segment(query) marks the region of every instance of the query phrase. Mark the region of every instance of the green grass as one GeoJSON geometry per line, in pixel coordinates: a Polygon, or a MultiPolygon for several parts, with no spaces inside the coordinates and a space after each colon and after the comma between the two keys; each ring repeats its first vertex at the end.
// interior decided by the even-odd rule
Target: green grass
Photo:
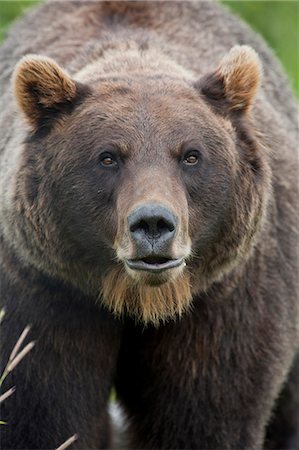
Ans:
{"type": "Polygon", "coordinates": [[[18,16],[22,15],[23,11],[27,9],[34,4],[39,3],[35,0],[19,1],[4,0],[6,1],[0,0],[0,42],[5,38],[5,33],[11,22],[17,18],[18,16]]]}
{"type": "MultiPolygon", "coordinates": [[[[250,24],[253,29],[263,36],[268,43],[273,49],[285,68],[290,78],[292,84],[299,97],[299,2],[286,0],[276,1],[232,1],[224,0],[223,3],[229,7],[234,12],[250,24]]],[[[11,22],[21,15],[25,9],[37,3],[37,0],[0,1],[0,41],[4,39],[5,33],[11,22]]]]}

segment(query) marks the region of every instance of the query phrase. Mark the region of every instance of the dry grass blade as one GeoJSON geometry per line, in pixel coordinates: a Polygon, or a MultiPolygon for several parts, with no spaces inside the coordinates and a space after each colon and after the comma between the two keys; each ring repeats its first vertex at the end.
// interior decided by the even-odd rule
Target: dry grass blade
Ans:
{"type": "Polygon", "coordinates": [[[26,326],[19,338],[13,349],[9,358],[9,362],[11,362],[15,357],[17,355],[18,351],[20,348],[30,330],[30,326],[26,326]]]}
{"type": "Polygon", "coordinates": [[[0,323],[2,322],[4,315],[5,317],[5,311],[3,307],[0,311],[0,323]]]}
{"type": "Polygon", "coordinates": [[[14,393],[16,389],[16,387],[12,387],[0,396],[0,403],[1,403],[14,393]]]}
{"type": "Polygon", "coordinates": [[[63,450],[67,448],[78,439],[78,434],[76,434],[74,435],[68,439],[60,446],[55,450],[63,450]]]}
{"type": "Polygon", "coordinates": [[[23,349],[12,361],[8,363],[6,370],[7,373],[11,372],[19,363],[29,352],[34,347],[35,343],[33,340],[32,342],[28,343],[23,349]]]}

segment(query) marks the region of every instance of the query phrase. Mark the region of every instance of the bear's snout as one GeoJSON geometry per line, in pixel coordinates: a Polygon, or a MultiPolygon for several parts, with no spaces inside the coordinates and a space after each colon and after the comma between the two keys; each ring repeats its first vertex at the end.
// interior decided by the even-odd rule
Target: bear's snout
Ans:
{"type": "Polygon", "coordinates": [[[166,207],[160,204],[151,203],[137,207],[128,217],[128,225],[131,238],[135,242],[137,256],[144,258],[152,255],[165,256],[169,254],[170,246],[176,233],[176,229],[178,220],[174,214],[166,207]]]}
{"type": "Polygon", "coordinates": [[[162,204],[156,203],[150,203],[139,206],[130,213],[128,217],[128,229],[135,248],[134,254],[134,258],[127,260],[126,263],[130,269],[159,273],[165,270],[174,268],[179,266],[184,263],[184,258],[174,258],[172,248],[177,229],[178,219],[170,210],[162,204]]]}

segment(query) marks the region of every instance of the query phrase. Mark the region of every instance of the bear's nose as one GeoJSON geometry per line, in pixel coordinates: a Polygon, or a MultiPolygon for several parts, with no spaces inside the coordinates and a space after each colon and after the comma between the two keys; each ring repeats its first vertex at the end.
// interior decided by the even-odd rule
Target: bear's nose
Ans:
{"type": "Polygon", "coordinates": [[[175,235],[177,223],[177,219],[173,213],[163,205],[157,204],[146,204],[148,205],[141,206],[135,209],[128,217],[128,224],[130,232],[132,238],[140,249],[145,249],[148,245],[148,243],[157,248],[162,250],[161,246],[166,248],[170,243],[175,235]]]}

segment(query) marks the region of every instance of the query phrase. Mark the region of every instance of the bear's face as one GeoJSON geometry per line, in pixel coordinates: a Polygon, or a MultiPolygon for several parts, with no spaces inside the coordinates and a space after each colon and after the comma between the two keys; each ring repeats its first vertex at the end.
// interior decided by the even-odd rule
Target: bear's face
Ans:
{"type": "Polygon", "coordinates": [[[256,55],[246,47],[246,60],[235,48],[214,73],[196,83],[174,78],[132,77],[99,81],[85,85],[74,81],[49,58],[28,57],[21,62],[15,73],[16,98],[33,129],[25,148],[27,170],[23,178],[28,201],[38,223],[53,222],[49,232],[40,233],[56,244],[55,258],[60,260],[60,266],[74,264],[92,274],[95,267],[104,303],[117,314],[128,313],[145,321],[157,322],[181,313],[187,308],[193,295],[208,286],[248,253],[262,215],[266,171],[262,156],[249,128],[247,113],[259,82],[259,67],[256,55]]]}

